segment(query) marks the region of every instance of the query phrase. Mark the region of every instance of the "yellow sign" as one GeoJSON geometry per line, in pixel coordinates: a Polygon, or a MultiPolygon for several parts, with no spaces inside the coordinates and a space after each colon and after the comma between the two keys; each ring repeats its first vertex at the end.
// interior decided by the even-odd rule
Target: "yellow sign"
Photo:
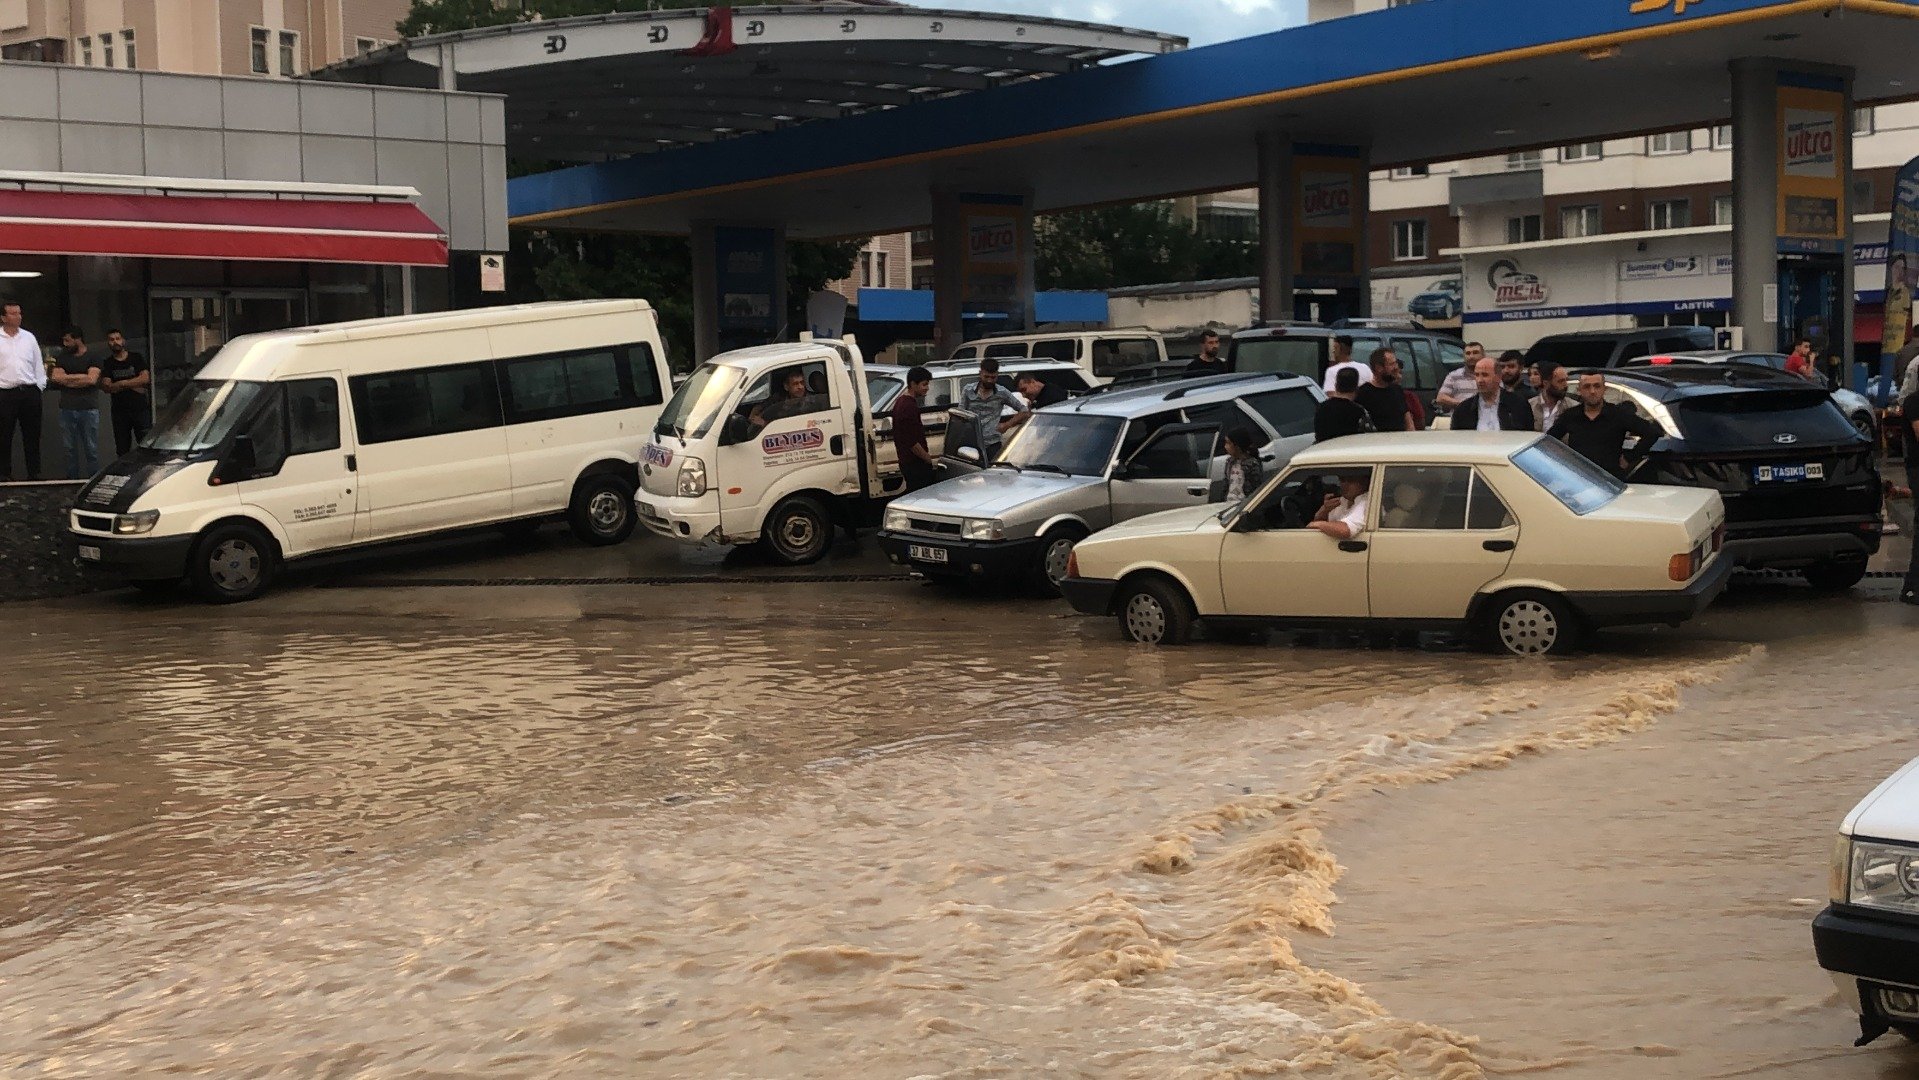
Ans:
{"type": "Polygon", "coordinates": [[[1294,159],[1294,180],[1298,194],[1292,216],[1296,273],[1307,284],[1336,286],[1358,280],[1364,197],[1368,175],[1357,153],[1341,152],[1336,148],[1320,148],[1328,152],[1298,154],[1294,159]]]}
{"type": "Polygon", "coordinates": [[[1629,10],[1631,14],[1647,14],[1655,12],[1668,11],[1675,15],[1683,15],[1689,6],[1703,2],[1703,0],[1632,0],[1629,10]]]}
{"type": "Polygon", "coordinates": [[[1837,244],[1844,236],[1844,205],[1848,158],[1844,120],[1845,99],[1841,92],[1781,84],[1777,101],[1778,234],[1782,241],[1818,241],[1822,249],[1837,244]]]}

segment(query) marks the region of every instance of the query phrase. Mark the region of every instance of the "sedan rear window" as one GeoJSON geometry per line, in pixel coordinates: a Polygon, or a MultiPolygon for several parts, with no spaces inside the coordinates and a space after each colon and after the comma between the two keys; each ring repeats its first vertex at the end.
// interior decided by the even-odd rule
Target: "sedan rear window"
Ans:
{"type": "Polygon", "coordinates": [[[1608,504],[1625,490],[1626,485],[1556,439],[1541,439],[1515,454],[1511,460],[1515,466],[1546,489],[1575,514],[1586,515],[1608,504]]]}
{"type": "Polygon", "coordinates": [[[1828,446],[1850,444],[1862,438],[1826,394],[1816,391],[1784,391],[1714,394],[1681,399],[1676,404],[1676,419],[1689,447],[1712,449],[1778,449],[1796,446],[1828,446]]]}

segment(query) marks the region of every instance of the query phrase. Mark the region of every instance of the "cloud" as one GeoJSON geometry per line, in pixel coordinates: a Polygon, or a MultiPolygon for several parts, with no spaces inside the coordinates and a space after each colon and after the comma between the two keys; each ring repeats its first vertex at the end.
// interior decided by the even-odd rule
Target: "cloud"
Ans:
{"type": "Polygon", "coordinates": [[[1023,13],[1112,24],[1185,36],[1197,46],[1264,33],[1304,22],[1305,0],[1184,0],[1176,5],[1160,0],[938,0],[933,6],[1004,13],[1023,13]]]}

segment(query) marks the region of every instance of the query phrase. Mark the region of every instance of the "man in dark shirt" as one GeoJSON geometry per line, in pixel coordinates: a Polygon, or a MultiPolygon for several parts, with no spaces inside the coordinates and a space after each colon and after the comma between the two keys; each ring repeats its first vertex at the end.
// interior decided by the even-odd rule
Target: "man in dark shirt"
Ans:
{"type": "Polygon", "coordinates": [[[1202,334],[1199,356],[1184,369],[1189,373],[1199,375],[1211,375],[1228,373],[1224,359],[1220,355],[1221,339],[1217,332],[1209,329],[1202,334]]]}
{"type": "Polygon", "coordinates": [[[101,371],[101,357],[90,351],[79,328],[68,329],[63,338],[64,351],[59,354],[49,375],[49,381],[60,388],[59,403],[60,426],[68,462],[67,479],[85,479],[99,472],[98,427],[98,384],[101,371]]]}
{"type": "Polygon", "coordinates": [[[1375,429],[1380,432],[1397,432],[1413,430],[1413,422],[1407,407],[1406,396],[1399,384],[1402,368],[1391,348],[1380,348],[1374,352],[1369,361],[1372,374],[1372,380],[1358,388],[1354,399],[1369,414],[1375,429]]]}
{"type": "Polygon", "coordinates": [[[1376,430],[1366,410],[1353,399],[1359,387],[1357,370],[1344,369],[1336,372],[1334,393],[1318,406],[1315,415],[1315,444],[1347,435],[1369,433],[1376,430]]]}
{"type": "Polygon", "coordinates": [[[1527,382],[1525,375],[1524,354],[1517,350],[1507,350],[1500,356],[1498,370],[1502,389],[1505,393],[1518,396],[1521,400],[1529,402],[1536,392],[1527,382]]]}
{"type": "Polygon", "coordinates": [[[1602,372],[1585,372],[1580,377],[1577,391],[1582,407],[1563,413],[1548,434],[1565,442],[1568,446],[1611,474],[1623,479],[1664,433],[1657,424],[1640,416],[1630,404],[1605,402],[1606,380],[1602,372]],[[1629,436],[1637,436],[1638,441],[1631,453],[1632,460],[1627,462],[1624,441],[1629,436]]]}
{"type": "MultiPolygon", "coordinates": [[[[1906,397],[1901,404],[1901,415],[1898,422],[1904,441],[1905,470],[1915,507],[1919,507],[1919,392],[1906,397]]],[[[1901,591],[1900,600],[1908,604],[1919,605],[1919,529],[1916,529],[1912,548],[1913,552],[1901,591]]]]}
{"type": "Polygon", "coordinates": [[[931,374],[925,367],[914,367],[908,372],[906,389],[895,402],[891,410],[893,438],[908,492],[916,491],[935,483],[934,467],[921,415],[922,402],[930,390],[931,374]]]}
{"type": "Polygon", "coordinates": [[[1066,401],[1069,397],[1064,388],[1047,383],[1035,373],[1021,373],[1016,380],[1017,391],[1027,400],[1030,409],[1035,410],[1066,401]]]}
{"type": "Polygon", "coordinates": [[[150,392],[151,375],[147,361],[141,354],[127,350],[124,335],[115,328],[107,333],[108,356],[102,370],[99,386],[108,394],[117,455],[125,455],[139,438],[143,438],[151,427],[150,392]]]}

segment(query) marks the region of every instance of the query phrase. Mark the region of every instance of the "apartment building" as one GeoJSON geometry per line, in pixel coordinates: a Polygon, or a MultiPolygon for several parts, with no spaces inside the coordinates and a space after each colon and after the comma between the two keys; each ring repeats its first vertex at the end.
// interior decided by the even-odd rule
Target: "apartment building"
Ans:
{"type": "MultiPolygon", "coordinates": [[[[913,233],[900,233],[873,237],[864,244],[857,256],[852,277],[826,285],[827,291],[836,292],[845,297],[850,304],[857,304],[859,290],[865,288],[901,290],[915,288],[914,277],[915,248],[913,233]]],[[[926,243],[927,260],[930,264],[930,235],[926,243]]]]}
{"type": "MultiPolygon", "coordinates": [[[[1548,332],[1684,324],[1725,327],[1731,311],[1731,127],[1721,126],[1533,150],[1494,157],[1375,172],[1372,178],[1369,248],[1375,316],[1405,315],[1436,326],[1454,327],[1494,348],[1523,347],[1548,332]],[[1500,279],[1528,279],[1528,290],[1499,290],[1500,279]]],[[[1887,226],[1896,170],[1919,153],[1919,103],[1857,109],[1854,118],[1854,196],[1858,358],[1867,360],[1879,335],[1887,226]]],[[[1309,0],[1308,15],[1314,21],[1349,16],[1427,0],[1309,0]]]]}
{"type": "Polygon", "coordinates": [[[289,77],[305,73],[396,40],[395,26],[410,8],[410,0],[0,0],[0,59],[69,64],[74,66],[208,74],[289,77]]]}

